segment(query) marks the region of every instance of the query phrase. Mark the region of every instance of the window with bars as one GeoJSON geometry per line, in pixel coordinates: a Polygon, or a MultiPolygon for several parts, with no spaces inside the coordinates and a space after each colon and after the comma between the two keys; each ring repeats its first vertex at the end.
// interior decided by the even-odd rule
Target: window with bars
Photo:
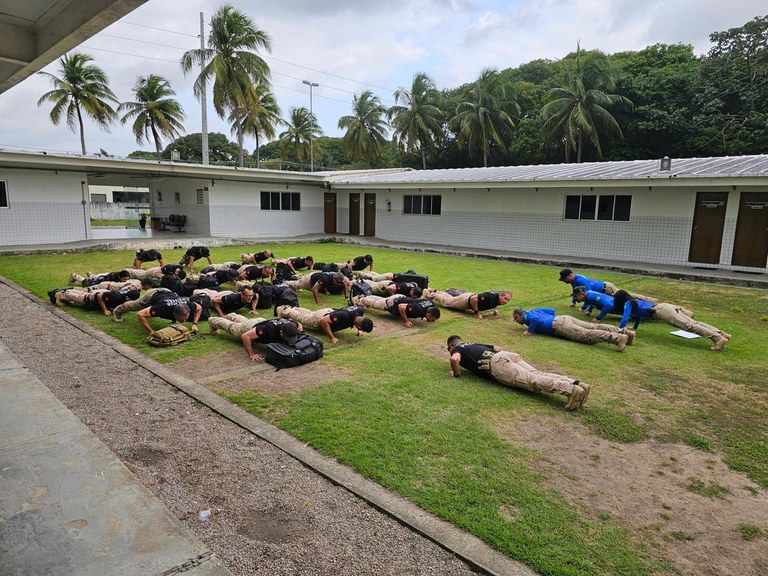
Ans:
{"type": "Polygon", "coordinates": [[[566,195],[564,219],[573,220],[629,221],[631,208],[631,195],[566,195]]]}
{"type": "Polygon", "coordinates": [[[300,211],[300,193],[296,192],[277,192],[261,191],[261,210],[277,210],[300,211]]]}
{"type": "Polygon", "coordinates": [[[441,215],[441,195],[404,195],[404,214],[441,215]]]}

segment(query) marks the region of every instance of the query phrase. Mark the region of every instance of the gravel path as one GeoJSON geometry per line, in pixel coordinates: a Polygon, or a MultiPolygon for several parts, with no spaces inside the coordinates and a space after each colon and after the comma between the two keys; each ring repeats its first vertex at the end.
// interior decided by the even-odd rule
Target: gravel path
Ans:
{"type": "Polygon", "coordinates": [[[221,417],[99,341],[52,314],[48,304],[39,305],[0,282],[0,338],[5,346],[104,442],[158,498],[237,575],[474,575],[467,565],[438,546],[371,507],[366,502],[319,476],[285,453],[221,417]],[[209,521],[198,520],[199,511],[212,510],[209,521]]]}

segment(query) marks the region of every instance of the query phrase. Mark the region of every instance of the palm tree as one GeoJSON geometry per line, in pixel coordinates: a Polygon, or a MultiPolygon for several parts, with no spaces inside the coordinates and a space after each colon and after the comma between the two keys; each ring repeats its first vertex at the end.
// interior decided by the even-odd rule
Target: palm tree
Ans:
{"type": "Polygon", "coordinates": [[[177,138],[184,130],[182,122],[185,116],[180,104],[172,98],[175,94],[167,80],[155,74],[151,74],[146,77],[139,76],[133,90],[135,101],[121,103],[117,111],[127,111],[120,121],[124,124],[130,119],[134,119],[132,129],[138,143],[142,144],[145,140],[154,142],[158,159],[160,159],[162,150],[161,143],[161,136],[165,136],[170,140],[177,138]]]}
{"type": "Polygon", "coordinates": [[[281,112],[274,95],[267,84],[262,83],[253,86],[253,99],[249,104],[241,105],[230,113],[228,119],[232,124],[231,132],[237,135],[240,152],[240,166],[243,166],[243,139],[245,135],[253,135],[256,140],[256,156],[257,168],[260,164],[259,151],[260,136],[272,139],[276,136],[275,128],[283,123],[281,112]]]}
{"type": "Polygon", "coordinates": [[[633,110],[633,103],[623,96],[605,93],[615,88],[615,81],[609,60],[604,54],[597,52],[584,53],[578,44],[575,58],[566,62],[566,85],[551,89],[546,96],[548,101],[542,108],[540,114],[543,121],[542,133],[547,140],[563,142],[565,150],[565,159],[568,163],[570,150],[576,151],[577,163],[581,162],[585,136],[596,149],[598,157],[602,157],[602,150],[600,140],[600,131],[620,138],[624,136],[616,120],[607,109],[614,105],[633,110]]]}
{"type": "Polygon", "coordinates": [[[342,139],[342,147],[349,158],[353,160],[367,160],[371,168],[379,156],[382,148],[386,143],[387,124],[385,118],[387,111],[381,104],[379,98],[370,91],[365,91],[359,97],[355,96],[353,100],[353,110],[354,114],[341,117],[338,123],[339,129],[345,129],[346,133],[342,139]]]}
{"type": "Polygon", "coordinates": [[[426,73],[417,73],[414,77],[410,92],[404,88],[398,89],[394,94],[396,104],[389,109],[388,114],[394,130],[394,137],[402,149],[411,154],[420,153],[422,160],[422,167],[426,170],[426,155],[427,151],[435,152],[435,140],[442,132],[443,121],[445,116],[439,105],[440,96],[431,78],[426,73]]]}
{"type": "Polygon", "coordinates": [[[483,70],[468,93],[469,99],[458,104],[456,114],[451,121],[451,126],[458,131],[457,145],[461,148],[468,147],[471,158],[473,150],[481,149],[483,156],[483,166],[487,168],[489,153],[493,144],[497,145],[502,152],[506,153],[505,137],[508,138],[515,126],[513,116],[519,116],[520,109],[508,84],[496,70],[488,68],[483,70]]]}
{"type": "Polygon", "coordinates": [[[200,99],[204,94],[204,87],[213,78],[213,105],[218,115],[222,118],[239,107],[241,102],[248,102],[253,85],[267,82],[270,75],[269,67],[265,60],[255,53],[259,49],[271,50],[271,40],[267,33],[256,28],[251,19],[227,3],[218,9],[211,19],[211,32],[208,39],[208,48],[187,51],[181,58],[181,67],[186,75],[193,67],[202,63],[203,67],[194,84],[194,93],[200,99]]]}
{"type": "Polygon", "coordinates": [[[305,107],[289,109],[290,119],[284,122],[288,129],[281,133],[279,137],[282,144],[286,149],[292,149],[295,158],[298,163],[303,163],[310,151],[310,142],[315,140],[324,134],[317,124],[315,116],[305,107]]]}
{"type": "Polygon", "coordinates": [[[79,128],[82,154],[86,155],[83,120],[83,113],[95,120],[99,127],[108,132],[110,124],[115,121],[117,115],[109,101],[117,103],[117,99],[108,85],[108,79],[104,71],[89,62],[94,61],[88,54],[74,53],[63,57],[59,61],[60,78],[47,72],[38,72],[50,79],[54,89],[42,95],[38,101],[38,107],[47,101],[54,104],[49,116],[54,125],[58,125],[64,113],[69,127],[74,132],[76,124],[79,128]]]}

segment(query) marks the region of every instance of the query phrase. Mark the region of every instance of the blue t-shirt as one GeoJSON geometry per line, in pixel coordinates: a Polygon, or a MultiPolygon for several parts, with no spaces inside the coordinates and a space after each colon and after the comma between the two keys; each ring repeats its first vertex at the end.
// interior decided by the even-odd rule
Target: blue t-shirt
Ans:
{"type": "Polygon", "coordinates": [[[528,328],[528,332],[533,333],[537,333],[547,335],[555,335],[554,330],[552,328],[552,323],[555,318],[555,310],[550,308],[538,308],[524,312],[522,316],[522,321],[528,328]]]}

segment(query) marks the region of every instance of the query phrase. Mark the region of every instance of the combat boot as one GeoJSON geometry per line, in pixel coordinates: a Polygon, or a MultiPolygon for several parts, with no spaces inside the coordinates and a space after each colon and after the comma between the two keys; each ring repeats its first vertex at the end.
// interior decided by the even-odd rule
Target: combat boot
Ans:
{"type": "Polygon", "coordinates": [[[712,337],[714,344],[710,349],[714,351],[718,351],[722,350],[725,345],[728,341],[727,338],[719,334],[712,337]]]}
{"type": "Polygon", "coordinates": [[[621,333],[627,336],[627,345],[632,345],[636,336],[636,332],[635,331],[628,328],[622,328],[621,333]]]}
{"type": "Polygon", "coordinates": [[[575,384],[572,391],[569,396],[569,399],[567,403],[564,408],[567,411],[571,411],[575,410],[581,406],[585,398],[586,394],[585,390],[579,384],[575,384]]]}
{"type": "Polygon", "coordinates": [[[616,344],[618,352],[623,352],[627,344],[629,339],[627,335],[623,334],[618,334],[617,336],[617,340],[616,344]]]}

